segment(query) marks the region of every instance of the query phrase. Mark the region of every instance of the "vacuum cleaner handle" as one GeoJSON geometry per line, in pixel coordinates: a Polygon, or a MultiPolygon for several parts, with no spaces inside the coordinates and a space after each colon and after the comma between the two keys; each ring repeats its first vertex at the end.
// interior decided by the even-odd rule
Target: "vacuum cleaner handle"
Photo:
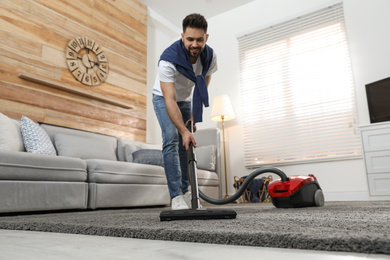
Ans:
{"type": "MultiPolygon", "coordinates": [[[[192,195],[191,202],[191,209],[195,210],[201,208],[200,204],[199,193],[197,175],[197,170],[196,163],[197,165],[196,157],[193,144],[192,142],[189,143],[188,160],[188,168],[191,186],[191,197],[192,195]]],[[[187,124],[187,128],[192,134],[193,132],[193,122],[188,120],[187,124]]]]}
{"type": "MultiPolygon", "coordinates": [[[[193,133],[193,121],[188,121],[186,125],[187,129],[192,133],[193,133]]],[[[189,151],[194,154],[195,157],[193,144],[191,141],[189,144],[189,151]]]]}

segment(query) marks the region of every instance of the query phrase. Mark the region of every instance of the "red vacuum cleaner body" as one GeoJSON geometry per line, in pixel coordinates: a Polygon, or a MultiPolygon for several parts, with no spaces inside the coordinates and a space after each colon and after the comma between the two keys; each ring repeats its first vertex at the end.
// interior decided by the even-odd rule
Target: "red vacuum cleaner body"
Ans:
{"type": "Polygon", "coordinates": [[[279,179],[272,181],[268,186],[268,190],[272,200],[273,206],[280,208],[294,208],[301,207],[320,206],[324,206],[324,196],[316,177],[314,175],[310,175],[306,176],[297,175],[295,176],[289,176],[287,181],[283,181],[279,179]]]}

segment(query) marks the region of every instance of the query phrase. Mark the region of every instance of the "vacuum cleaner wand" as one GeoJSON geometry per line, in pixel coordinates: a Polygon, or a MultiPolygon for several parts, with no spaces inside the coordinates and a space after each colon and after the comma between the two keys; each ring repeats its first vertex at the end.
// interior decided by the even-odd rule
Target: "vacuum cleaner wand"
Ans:
{"type": "MultiPolygon", "coordinates": [[[[191,196],[192,194],[191,203],[191,209],[195,210],[201,208],[200,203],[198,186],[197,175],[197,170],[196,166],[197,162],[196,160],[196,156],[192,142],[189,145],[188,158],[188,162],[189,172],[191,187],[191,196]]],[[[193,125],[192,121],[189,121],[187,127],[192,134],[193,132],[193,125]]]]}
{"type": "MultiPolygon", "coordinates": [[[[189,169],[191,188],[191,209],[185,210],[165,210],[160,213],[160,220],[163,221],[181,220],[202,219],[235,219],[237,214],[235,210],[231,209],[205,209],[201,208],[200,203],[197,177],[196,158],[193,145],[194,144],[190,143],[188,154],[188,159],[189,169]]],[[[192,134],[193,130],[193,125],[191,120],[187,126],[188,129],[192,134]]]]}

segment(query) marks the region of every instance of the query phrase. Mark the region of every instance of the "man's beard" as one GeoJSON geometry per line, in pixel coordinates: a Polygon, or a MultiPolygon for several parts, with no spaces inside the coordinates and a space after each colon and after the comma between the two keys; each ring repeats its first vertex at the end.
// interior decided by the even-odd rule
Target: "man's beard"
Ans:
{"type": "Polygon", "coordinates": [[[189,56],[194,58],[199,56],[202,51],[203,50],[199,47],[195,48],[190,47],[187,51],[189,55],[189,56]],[[194,53],[193,50],[197,50],[198,51],[194,53]]]}

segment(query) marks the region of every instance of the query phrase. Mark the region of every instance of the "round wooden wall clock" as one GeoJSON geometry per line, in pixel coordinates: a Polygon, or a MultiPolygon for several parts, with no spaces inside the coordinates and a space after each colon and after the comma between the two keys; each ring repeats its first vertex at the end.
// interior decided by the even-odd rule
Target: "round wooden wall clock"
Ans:
{"type": "Polygon", "coordinates": [[[109,70],[108,61],[106,56],[102,48],[99,44],[92,40],[85,37],[77,37],[72,39],[67,46],[66,54],[67,64],[71,72],[76,79],[85,85],[94,86],[98,85],[105,81],[107,78],[109,70]]]}

